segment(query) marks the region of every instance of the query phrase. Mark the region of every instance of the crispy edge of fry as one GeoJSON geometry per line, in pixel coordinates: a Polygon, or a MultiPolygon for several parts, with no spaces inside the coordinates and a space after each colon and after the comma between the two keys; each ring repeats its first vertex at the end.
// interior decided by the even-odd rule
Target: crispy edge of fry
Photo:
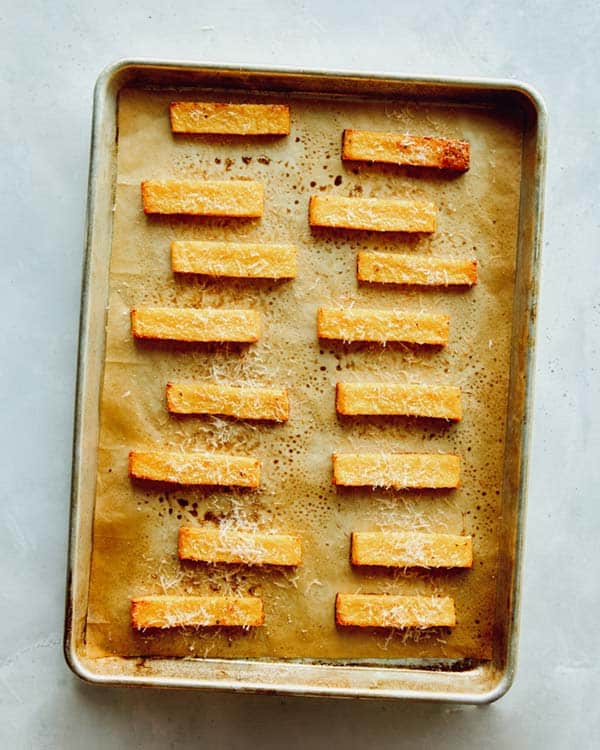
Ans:
{"type": "Polygon", "coordinates": [[[370,453],[332,453],[333,485],[347,487],[389,487],[399,489],[456,489],[460,483],[460,472],[461,464],[460,457],[454,454],[402,453],[375,454],[370,453]],[[367,457],[374,460],[379,459],[384,455],[388,461],[391,457],[424,457],[428,458],[437,457],[449,458],[454,466],[448,469],[448,474],[453,472],[457,475],[443,484],[413,483],[400,485],[396,483],[384,484],[374,483],[367,480],[363,485],[357,481],[349,482],[340,482],[339,469],[340,460],[351,458],[355,468],[362,458],[367,457]]]}
{"type": "Polygon", "coordinates": [[[444,169],[462,172],[468,171],[470,166],[470,142],[458,139],[439,138],[430,136],[403,135],[399,133],[345,129],[342,138],[342,160],[390,163],[401,165],[444,169]],[[380,143],[385,140],[404,139],[406,151],[404,154],[394,153],[394,145],[382,143],[382,148],[386,148],[388,153],[382,158],[374,158],[360,154],[360,147],[354,142],[358,135],[358,139],[365,138],[380,143]],[[411,160],[410,151],[424,148],[433,151],[438,150],[439,154],[432,154],[428,161],[422,162],[411,160]]]}
{"type": "Polygon", "coordinates": [[[132,597],[130,606],[131,626],[138,631],[150,628],[209,627],[245,627],[260,626],[264,624],[264,605],[262,599],[258,597],[194,596],[166,596],[132,597]],[[212,621],[196,622],[190,621],[183,617],[177,623],[178,607],[180,615],[184,615],[186,606],[200,608],[205,607],[214,608],[218,614],[220,606],[223,614],[212,617],[212,621]],[[236,617],[235,607],[239,608],[236,617]]]}
{"type": "Polygon", "coordinates": [[[141,185],[142,204],[145,215],[179,215],[202,216],[224,218],[261,218],[264,211],[264,187],[262,183],[255,181],[234,180],[226,181],[208,180],[204,181],[172,180],[142,180],[141,185]],[[166,201],[165,196],[160,197],[156,194],[164,190],[174,190],[185,185],[189,191],[205,188],[209,189],[218,186],[228,187],[227,192],[232,193],[251,186],[257,193],[254,207],[241,211],[205,210],[184,210],[181,206],[181,200],[172,197],[169,208],[158,208],[157,204],[166,201]]]}
{"type": "Polygon", "coordinates": [[[253,566],[269,565],[287,567],[295,567],[301,565],[302,555],[301,537],[295,535],[276,533],[251,533],[234,530],[230,531],[222,531],[217,528],[209,528],[181,526],[179,530],[178,543],[178,555],[180,560],[191,560],[201,562],[216,563],[245,564],[253,566]],[[232,546],[226,553],[218,549],[212,555],[197,553],[198,542],[205,548],[232,546]],[[268,558],[260,560],[261,556],[268,558]]]}
{"type": "MultiPolygon", "coordinates": [[[[128,458],[128,470],[130,478],[135,479],[168,483],[186,486],[226,486],[247,487],[255,490],[260,484],[261,461],[254,457],[225,455],[221,454],[193,453],[178,454],[164,451],[130,451],[128,458]],[[239,470],[243,475],[232,480],[226,481],[210,478],[202,481],[186,479],[185,477],[173,479],[163,467],[166,459],[187,464],[188,470],[190,460],[195,458],[210,463],[214,466],[231,464],[232,460],[238,464],[239,470]],[[157,461],[159,465],[156,470],[149,473],[147,469],[140,468],[139,465],[149,461],[157,461]]],[[[185,470],[185,466],[179,468],[175,465],[173,472],[177,474],[185,470]]]]}
{"type": "Polygon", "coordinates": [[[357,257],[357,277],[359,281],[372,283],[438,287],[455,286],[475,286],[478,281],[478,262],[475,258],[459,259],[452,257],[431,256],[431,257],[400,255],[375,251],[359,251],[357,257]],[[388,262],[392,266],[400,261],[414,267],[406,270],[390,268],[385,269],[387,278],[376,278],[376,273],[370,272],[369,263],[378,260],[382,263],[388,262]],[[445,281],[421,281],[418,277],[427,272],[438,273],[444,273],[446,277],[445,281]],[[444,265],[459,260],[465,265],[460,273],[455,269],[448,270],[444,269],[444,265]]]}
{"type": "Polygon", "coordinates": [[[386,532],[355,532],[351,532],[351,564],[357,566],[410,567],[443,568],[472,568],[473,560],[472,537],[468,535],[456,535],[435,533],[386,531],[386,532]],[[429,558],[420,550],[422,557],[419,561],[417,552],[413,550],[412,561],[409,554],[404,561],[395,561],[393,551],[387,558],[380,547],[395,542],[403,546],[410,546],[412,540],[416,546],[423,543],[428,543],[433,547],[437,546],[437,550],[431,552],[429,558]],[[444,559],[440,549],[445,545],[455,545],[446,558],[446,562],[439,562],[444,559]],[[449,559],[453,553],[460,562],[454,562],[449,559]],[[377,550],[378,540],[380,544],[377,550]]]}
{"type": "Polygon", "coordinates": [[[259,312],[251,309],[237,310],[222,310],[218,308],[171,308],[145,307],[143,308],[131,308],[131,325],[133,338],[144,340],[177,341],[188,343],[254,343],[259,340],[261,333],[261,320],[259,312]],[[166,312],[170,314],[174,311],[190,318],[187,322],[194,325],[189,312],[200,313],[205,312],[209,315],[217,310],[221,313],[243,313],[247,316],[245,330],[251,329],[252,333],[245,333],[244,337],[232,338],[200,338],[189,336],[185,338],[172,338],[167,335],[160,336],[155,333],[144,333],[141,329],[141,319],[146,312],[150,311],[154,313],[166,312]]]}
{"type": "Polygon", "coordinates": [[[451,597],[436,597],[438,614],[437,621],[425,618],[421,620],[414,617],[409,621],[403,623],[391,624],[387,622],[382,622],[382,616],[377,622],[377,615],[373,618],[373,607],[380,607],[383,612],[391,605],[406,606],[429,602],[429,611],[433,610],[431,597],[417,596],[397,596],[386,594],[347,594],[338,592],[336,596],[335,607],[336,624],[342,626],[365,627],[380,627],[404,629],[414,628],[425,629],[435,627],[452,627],[456,625],[454,601],[451,597]],[[362,618],[348,619],[348,609],[353,603],[366,610],[362,618]]]}
{"type": "Polygon", "coordinates": [[[239,104],[215,102],[180,101],[171,101],[169,109],[171,129],[174,133],[253,136],[254,135],[290,135],[290,105],[278,104],[239,104]],[[197,111],[204,107],[230,111],[243,117],[244,113],[256,113],[253,119],[258,120],[257,114],[262,114],[266,126],[261,129],[242,130],[222,127],[218,129],[205,128],[201,129],[194,129],[194,117],[190,117],[190,113],[195,107],[197,111]],[[189,126],[185,126],[185,121],[190,122],[189,126]]]}
{"type": "MultiPolygon", "coordinates": [[[[417,321],[425,322],[425,317],[429,318],[430,323],[443,328],[443,332],[434,333],[426,338],[422,334],[425,329],[420,330],[421,335],[413,334],[410,338],[406,335],[398,338],[357,338],[353,337],[349,339],[342,335],[336,336],[328,332],[331,322],[330,318],[334,315],[343,315],[345,311],[341,308],[329,308],[319,307],[317,313],[317,335],[320,339],[351,342],[358,341],[364,341],[374,343],[382,343],[394,341],[422,345],[435,345],[444,346],[448,343],[450,319],[448,315],[431,313],[427,315],[411,313],[405,313],[405,318],[416,324],[417,321]]],[[[375,308],[364,308],[364,313],[383,313],[396,314],[396,310],[382,310],[375,308]]],[[[358,325],[358,321],[347,321],[358,325]]]]}
{"type": "Polygon", "coordinates": [[[457,422],[462,420],[461,393],[460,388],[455,386],[428,386],[419,384],[376,383],[366,382],[336,382],[336,410],[339,414],[347,416],[410,416],[437,419],[444,419],[457,422]],[[419,392],[423,399],[432,398],[439,393],[440,399],[436,402],[437,406],[445,405],[445,413],[439,413],[442,409],[438,409],[438,413],[433,413],[433,408],[427,414],[426,410],[418,410],[406,406],[399,406],[394,410],[382,410],[380,403],[387,401],[409,401],[413,398],[418,398],[419,392]],[[367,399],[372,406],[367,410],[357,410],[351,403],[357,399],[367,399]],[[391,391],[395,389],[397,393],[382,394],[376,392],[387,390],[391,391]],[[361,389],[365,395],[357,393],[361,389]],[[375,387],[375,393],[369,393],[375,387]],[[398,393],[404,389],[405,394],[398,393]]]}
{"type": "MultiPolygon", "coordinates": [[[[210,383],[183,383],[167,382],[166,389],[167,408],[169,412],[180,414],[217,415],[228,416],[240,419],[247,419],[267,421],[285,422],[289,420],[289,394],[287,388],[277,389],[269,388],[226,386],[210,383]],[[233,408],[228,411],[215,409],[209,410],[185,410],[177,407],[177,399],[173,394],[174,390],[181,389],[193,390],[207,387],[223,390],[223,398],[227,392],[233,389],[240,391],[240,395],[247,396],[249,391],[265,396],[270,396],[273,400],[269,414],[265,408],[262,415],[255,414],[251,416],[242,413],[243,406],[235,413],[233,408]]],[[[192,394],[188,393],[187,398],[190,398],[192,394]]]]}

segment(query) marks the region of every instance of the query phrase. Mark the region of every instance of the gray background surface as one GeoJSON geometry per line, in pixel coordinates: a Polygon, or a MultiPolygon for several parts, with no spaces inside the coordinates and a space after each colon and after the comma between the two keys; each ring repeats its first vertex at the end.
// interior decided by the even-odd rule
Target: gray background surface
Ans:
{"type": "Polygon", "coordinates": [[[17,2],[1,0],[0,78],[4,103],[0,124],[3,159],[0,207],[2,265],[0,303],[3,349],[0,379],[2,398],[0,541],[0,738],[6,748],[205,747],[213,748],[430,747],[592,748],[600,746],[599,697],[599,635],[600,439],[598,362],[600,331],[600,150],[597,139],[600,120],[600,7],[597,2],[373,2],[301,2],[156,2],[129,3],[17,2]],[[73,402],[92,90],[98,72],[114,59],[133,56],[306,67],[326,67],[402,73],[519,78],[535,86],[545,98],[551,118],[537,363],[536,401],[531,468],[519,668],[515,686],[503,700],[487,708],[419,704],[337,701],[97,688],[82,684],[67,671],[61,652],[73,402]]]}

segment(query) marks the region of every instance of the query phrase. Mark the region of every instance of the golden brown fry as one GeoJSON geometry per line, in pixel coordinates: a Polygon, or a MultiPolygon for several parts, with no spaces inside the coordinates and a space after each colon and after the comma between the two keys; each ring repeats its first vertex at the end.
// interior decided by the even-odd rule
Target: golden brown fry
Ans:
{"type": "Polygon", "coordinates": [[[263,215],[264,192],[263,185],[258,182],[237,180],[227,181],[178,181],[172,180],[160,181],[148,180],[141,183],[143,207],[146,214],[179,214],[221,217],[256,218],[263,215]]]}
{"type": "Polygon", "coordinates": [[[129,477],[139,479],[187,485],[209,485],[232,486],[255,488],[260,484],[260,460],[250,457],[213,453],[177,453],[158,451],[130,451],[129,456],[129,477]]]}
{"type": "Polygon", "coordinates": [[[203,627],[214,627],[218,626],[239,627],[259,626],[264,624],[264,611],[262,599],[256,597],[212,596],[150,596],[134,598],[131,602],[131,626],[139,631],[148,628],[203,627]]]}
{"type": "Polygon", "coordinates": [[[454,567],[469,568],[473,565],[472,538],[467,536],[433,533],[422,533],[411,531],[386,531],[382,532],[353,532],[351,539],[351,560],[353,565],[362,566],[369,566],[449,568],[454,567]]]}
{"type": "Polygon", "coordinates": [[[349,198],[332,195],[328,196],[314,195],[310,197],[309,210],[309,222],[311,226],[328,227],[385,232],[434,232],[436,228],[436,217],[437,209],[433,203],[426,201],[366,198],[349,198]]]}
{"type": "Polygon", "coordinates": [[[224,242],[176,241],[171,244],[172,268],[174,272],[199,274],[211,276],[281,279],[279,278],[294,278],[297,274],[297,253],[295,245],[260,244],[224,242]]]}
{"type": "Polygon", "coordinates": [[[462,416],[460,388],[451,386],[431,386],[418,384],[373,383],[369,382],[358,383],[339,382],[336,387],[336,408],[339,413],[345,415],[401,415],[436,418],[459,421],[462,416]]]}
{"type": "Polygon", "coordinates": [[[384,594],[348,594],[338,593],[336,599],[336,624],[344,626],[402,628],[427,628],[443,626],[451,627],[456,624],[454,601],[449,597],[399,596],[384,594]]]}
{"type": "Polygon", "coordinates": [[[414,136],[391,132],[380,132],[345,129],[343,135],[342,159],[347,160],[364,161],[437,168],[464,172],[470,168],[470,145],[465,141],[424,136],[414,136]]]}
{"type": "Polygon", "coordinates": [[[180,559],[217,563],[240,563],[250,565],[263,565],[298,566],[301,562],[301,537],[284,534],[253,533],[234,530],[223,530],[212,527],[181,527],[179,531],[179,541],[178,550],[180,559]]]}
{"type": "Polygon", "coordinates": [[[269,388],[228,386],[210,383],[167,383],[166,389],[168,410],[173,413],[186,414],[208,414],[229,416],[241,419],[269,420],[281,422],[289,420],[289,403],[287,389],[275,389],[269,388]]]}
{"type": "Polygon", "coordinates": [[[287,135],[290,131],[290,111],[288,105],[272,104],[237,104],[214,102],[197,102],[179,101],[170,103],[170,118],[172,131],[177,133],[238,135],[287,135]]]}
{"type": "Polygon", "coordinates": [[[410,313],[395,309],[343,308],[319,308],[317,319],[318,338],[338,340],[349,342],[362,341],[383,343],[390,342],[401,342],[431,345],[444,345],[448,343],[449,327],[449,316],[427,313],[410,313]]]}
{"type": "Polygon", "coordinates": [[[234,310],[219,308],[133,308],[131,312],[132,333],[135,338],[207,343],[212,342],[220,343],[225,342],[254,343],[259,339],[261,330],[260,314],[253,310],[234,310]]]}
{"type": "Polygon", "coordinates": [[[450,454],[402,453],[345,453],[341,454],[333,454],[333,484],[344,486],[365,486],[404,489],[422,489],[457,488],[460,478],[460,457],[450,454]]]}
{"type": "Polygon", "coordinates": [[[370,252],[359,251],[358,255],[357,274],[358,280],[367,282],[425,286],[473,285],[477,283],[477,260],[450,257],[394,254],[374,251],[370,252]]]}

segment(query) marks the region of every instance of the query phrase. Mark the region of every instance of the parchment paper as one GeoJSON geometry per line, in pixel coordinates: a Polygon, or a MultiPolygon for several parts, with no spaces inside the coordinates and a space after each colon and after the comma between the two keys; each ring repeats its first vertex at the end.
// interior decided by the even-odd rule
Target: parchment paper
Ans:
{"type": "MultiPolygon", "coordinates": [[[[491,657],[491,653],[520,175],[521,125],[517,115],[485,109],[314,99],[292,99],[292,135],[266,139],[172,136],[167,108],[171,99],[241,100],[213,93],[125,89],[120,95],[117,180],[92,566],[86,638],[88,656],[147,655],[339,659],[393,659],[407,657],[491,657]],[[320,344],[316,337],[317,306],[349,304],[444,312],[451,314],[451,341],[446,349],[320,344]],[[462,485],[457,491],[339,490],[331,485],[332,451],[456,451],[463,458],[462,485]],[[135,305],[249,307],[263,313],[263,336],[258,344],[242,347],[186,346],[132,341],[128,310],[135,305]],[[176,550],[179,525],[205,522],[298,533],[303,537],[303,566],[293,571],[179,563],[176,550]],[[473,535],[475,565],[470,571],[418,572],[354,569],[349,564],[350,531],[397,527],[473,535]],[[172,275],[168,247],[173,239],[265,241],[298,244],[299,277],[287,282],[212,280],[172,275]],[[179,488],[131,483],[126,472],[128,450],[129,449],[214,450],[262,457],[262,488],[252,492],[179,488]],[[246,592],[264,597],[266,626],[246,632],[222,629],[135,633],[130,627],[129,605],[132,595],[246,592]],[[266,203],[263,220],[221,220],[143,215],[139,181],[150,178],[255,179],[265,183],[266,203]],[[459,384],[463,390],[463,421],[456,426],[431,420],[392,418],[337,419],[334,402],[335,382],[342,379],[459,384]],[[327,230],[310,231],[307,216],[309,194],[322,192],[349,196],[426,198],[439,206],[438,231],[430,237],[327,230]],[[461,176],[405,168],[341,164],[341,134],[344,126],[468,139],[472,150],[472,170],[461,176]],[[216,379],[226,383],[288,386],[292,419],[285,425],[260,425],[215,418],[169,416],[164,401],[167,380],[216,379]],[[335,628],[333,603],[337,591],[443,594],[455,597],[458,626],[422,632],[365,631],[335,628]],[[480,282],[471,290],[415,290],[356,284],[356,251],[361,248],[479,258],[480,282]]],[[[248,96],[242,101],[270,101],[267,97],[248,96]]]]}

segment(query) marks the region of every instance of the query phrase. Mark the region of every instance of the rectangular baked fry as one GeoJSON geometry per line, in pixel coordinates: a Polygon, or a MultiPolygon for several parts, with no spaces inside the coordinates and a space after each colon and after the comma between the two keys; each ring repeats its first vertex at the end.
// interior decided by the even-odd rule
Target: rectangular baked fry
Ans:
{"type": "Polygon", "coordinates": [[[294,278],[297,274],[297,251],[295,245],[264,244],[228,242],[174,241],[171,245],[172,270],[177,273],[186,273],[220,277],[253,278],[267,278],[271,279],[294,278]]]}
{"type": "Polygon", "coordinates": [[[375,251],[370,252],[360,251],[358,255],[357,272],[358,280],[366,282],[423,286],[444,286],[457,285],[470,286],[477,283],[477,260],[452,257],[395,254],[375,251]]]}
{"type": "Polygon", "coordinates": [[[353,565],[362,566],[370,566],[446,568],[456,567],[471,568],[473,563],[472,538],[468,536],[437,533],[422,533],[410,531],[386,531],[382,532],[353,532],[351,539],[351,560],[353,565]]]}
{"type": "Polygon", "coordinates": [[[211,383],[174,383],[168,382],[166,387],[167,407],[170,412],[182,414],[207,414],[228,416],[243,419],[266,420],[282,422],[289,419],[289,403],[287,389],[229,386],[211,383]]]}
{"type": "Polygon", "coordinates": [[[333,454],[333,484],[344,486],[365,486],[404,489],[422,489],[457,488],[460,478],[460,457],[450,454],[402,453],[345,453],[341,454],[333,454]]]}
{"type": "Polygon", "coordinates": [[[228,342],[251,343],[258,341],[261,331],[260,313],[253,310],[237,310],[218,308],[132,308],[131,313],[132,334],[137,339],[155,339],[188,342],[228,342]]]}
{"type": "Polygon", "coordinates": [[[188,453],[177,453],[158,451],[130,451],[129,456],[129,477],[139,479],[187,485],[212,485],[257,488],[260,482],[260,460],[256,458],[236,455],[194,452],[188,453]]]}
{"type": "Polygon", "coordinates": [[[191,596],[158,595],[133,598],[131,602],[131,624],[134,629],[143,630],[147,628],[204,627],[226,626],[231,627],[242,627],[259,626],[264,624],[264,609],[262,599],[254,596],[245,597],[225,596],[191,596]]]}
{"type": "Polygon", "coordinates": [[[459,171],[468,171],[470,163],[470,145],[466,141],[433,137],[407,135],[391,132],[380,132],[346,129],[343,133],[342,160],[349,160],[375,162],[414,166],[429,167],[459,171]]]}
{"type": "Polygon", "coordinates": [[[451,627],[456,624],[454,601],[449,597],[403,596],[384,594],[348,594],[338,593],[336,597],[336,624],[343,626],[401,628],[418,628],[422,629],[442,626],[451,627]]]}
{"type": "Polygon", "coordinates": [[[430,313],[410,313],[395,309],[349,308],[319,308],[317,318],[318,338],[338,340],[348,342],[359,341],[385,343],[390,342],[402,342],[426,345],[444,345],[448,343],[449,329],[449,316],[430,313]]]}
{"type": "Polygon", "coordinates": [[[435,204],[427,201],[392,199],[360,198],[350,198],[338,196],[313,195],[310,199],[309,208],[309,222],[311,226],[328,227],[385,232],[434,232],[436,228],[436,216],[437,210],[435,204]]]}
{"type": "Polygon", "coordinates": [[[214,563],[239,563],[251,565],[263,565],[298,566],[301,562],[301,538],[293,535],[266,533],[253,533],[234,530],[222,530],[217,528],[189,527],[181,527],[179,531],[178,555],[181,560],[190,560],[214,563]]]}
{"type": "Polygon", "coordinates": [[[262,183],[251,181],[234,180],[230,181],[184,181],[168,180],[162,181],[148,180],[141,183],[143,209],[146,214],[179,214],[221,217],[256,218],[263,215],[264,191],[262,183]]]}
{"type": "Polygon", "coordinates": [[[378,383],[364,382],[360,383],[338,382],[336,386],[336,408],[338,413],[345,415],[399,415],[436,418],[459,421],[462,417],[460,388],[452,386],[434,386],[417,384],[378,383]]]}
{"type": "Polygon", "coordinates": [[[290,111],[288,105],[274,104],[238,104],[215,102],[199,102],[177,101],[170,104],[170,119],[172,132],[177,133],[238,135],[287,135],[290,131],[290,111]]]}

